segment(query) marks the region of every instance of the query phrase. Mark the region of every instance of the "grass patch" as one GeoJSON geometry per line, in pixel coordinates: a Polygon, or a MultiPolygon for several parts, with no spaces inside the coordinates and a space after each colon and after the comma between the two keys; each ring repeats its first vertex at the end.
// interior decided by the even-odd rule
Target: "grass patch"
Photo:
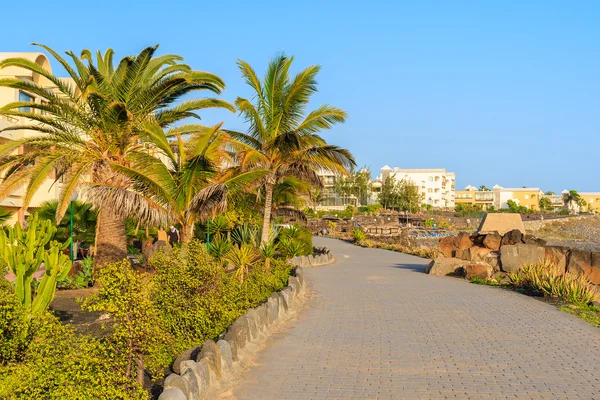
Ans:
{"type": "Polygon", "coordinates": [[[600,307],[588,305],[564,304],[560,306],[559,305],[559,309],[574,315],[583,320],[600,329],[600,307]]]}

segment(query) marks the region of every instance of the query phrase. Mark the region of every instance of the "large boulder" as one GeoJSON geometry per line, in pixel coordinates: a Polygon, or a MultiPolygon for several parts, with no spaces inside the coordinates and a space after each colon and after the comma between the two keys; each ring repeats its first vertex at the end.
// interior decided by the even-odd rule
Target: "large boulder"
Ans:
{"type": "Polygon", "coordinates": [[[487,248],[493,251],[496,251],[500,249],[502,237],[497,232],[493,232],[486,235],[484,240],[483,241],[483,245],[487,248]]]}
{"type": "Polygon", "coordinates": [[[454,239],[456,239],[452,236],[448,236],[441,238],[438,245],[438,250],[444,257],[451,258],[454,256],[454,252],[455,252],[457,248],[454,243],[454,239]]]}
{"type": "Polygon", "coordinates": [[[503,237],[501,242],[501,246],[512,245],[514,245],[522,242],[523,236],[522,232],[518,229],[514,229],[506,233],[503,237]]]}
{"type": "Polygon", "coordinates": [[[556,266],[560,271],[566,272],[569,253],[569,248],[558,246],[549,246],[545,248],[545,259],[556,266]]]}
{"type": "Polygon", "coordinates": [[[478,277],[484,279],[488,279],[493,275],[493,270],[491,266],[487,264],[480,262],[476,262],[478,263],[473,263],[467,264],[461,267],[461,270],[457,272],[459,274],[464,277],[468,279],[475,277],[478,277]]]}
{"type": "Polygon", "coordinates": [[[499,272],[501,268],[500,255],[499,251],[494,251],[485,255],[482,260],[484,263],[491,266],[495,272],[499,272]]]}
{"type": "Polygon", "coordinates": [[[483,218],[478,229],[478,233],[481,234],[497,233],[501,235],[505,235],[508,232],[515,229],[519,230],[522,234],[526,233],[524,225],[520,214],[516,213],[488,213],[483,218]]]}
{"type": "Polygon", "coordinates": [[[466,248],[468,249],[457,249],[455,252],[455,258],[462,260],[468,261],[471,259],[470,256],[470,249],[466,248]]]}
{"type": "Polygon", "coordinates": [[[587,277],[594,284],[600,285],[600,252],[592,252],[576,249],[572,249],[570,255],[567,267],[568,272],[581,274],[587,277]]]}
{"type": "Polygon", "coordinates": [[[222,362],[221,349],[213,340],[209,339],[202,345],[201,350],[197,358],[198,363],[202,358],[208,359],[212,366],[215,374],[220,378],[222,369],[222,362]]]}
{"type": "Polygon", "coordinates": [[[467,249],[473,246],[473,241],[469,233],[465,232],[460,232],[454,239],[454,244],[456,248],[461,250],[463,249],[467,249]]]}
{"type": "Polygon", "coordinates": [[[500,250],[501,258],[501,267],[504,272],[514,272],[524,265],[537,263],[544,260],[545,256],[545,248],[540,246],[518,243],[520,244],[502,246],[500,250]]]}
{"type": "Polygon", "coordinates": [[[425,268],[425,272],[431,275],[444,276],[455,273],[457,269],[465,265],[465,261],[459,259],[453,258],[446,258],[438,257],[430,262],[425,268]]]}
{"type": "Polygon", "coordinates": [[[469,260],[474,261],[483,261],[487,254],[489,254],[492,250],[488,248],[474,246],[469,249],[469,260]]]}

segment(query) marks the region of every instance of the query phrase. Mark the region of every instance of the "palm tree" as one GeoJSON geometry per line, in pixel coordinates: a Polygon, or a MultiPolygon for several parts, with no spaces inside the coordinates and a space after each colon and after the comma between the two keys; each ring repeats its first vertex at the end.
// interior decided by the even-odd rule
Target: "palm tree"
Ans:
{"type": "Polygon", "coordinates": [[[584,201],[576,190],[571,190],[565,195],[565,199],[566,205],[570,208],[574,209],[574,205],[582,206],[582,200],[585,204],[585,201],[584,201]]]}
{"type": "Polygon", "coordinates": [[[239,149],[236,168],[240,171],[261,170],[267,172],[262,181],[264,200],[264,210],[261,242],[268,242],[272,210],[273,192],[276,185],[289,177],[295,177],[318,186],[322,185],[316,172],[322,169],[347,175],[348,169],[356,165],[350,152],[337,146],[327,144],[325,140],[317,134],[321,131],[330,128],[335,124],[345,122],[346,114],[343,110],[329,105],[323,105],[305,115],[306,109],[311,96],[317,91],[316,79],[320,66],[311,66],[300,72],[292,79],[288,73],[294,58],[281,55],[270,61],[264,80],[261,82],[250,65],[244,61],[238,59],[238,65],[243,77],[254,93],[253,102],[243,98],[237,98],[235,104],[250,126],[247,133],[229,132],[232,138],[244,144],[239,149]]]}
{"type": "Polygon", "coordinates": [[[484,185],[481,185],[478,190],[481,191],[489,191],[491,190],[484,185]]]}
{"type": "Polygon", "coordinates": [[[142,134],[143,128],[149,121],[161,127],[165,127],[189,117],[197,117],[196,111],[208,107],[220,107],[235,111],[229,103],[212,98],[188,100],[175,104],[183,96],[195,91],[206,90],[219,94],[224,87],[223,81],[211,73],[194,71],[176,55],[155,56],[157,46],[144,49],[138,55],[125,57],[115,66],[113,62],[113,49],[108,49],[103,55],[98,51],[95,61],[90,50],[84,50],[79,58],[72,52],[67,52],[73,65],[50,48],[39,45],[53,56],[70,76],[70,81],[59,78],[37,64],[22,58],[11,58],[0,61],[0,68],[15,66],[31,71],[46,78],[56,86],[56,90],[48,90],[32,82],[16,79],[0,79],[0,85],[29,92],[41,98],[41,103],[13,102],[0,109],[0,114],[23,118],[31,123],[9,127],[3,130],[26,129],[37,131],[39,135],[10,142],[0,147],[0,171],[3,175],[0,198],[5,197],[20,187],[27,186],[23,206],[27,207],[37,189],[53,173],[63,181],[56,216],[57,221],[61,220],[67,209],[73,194],[84,189],[85,199],[95,204],[99,211],[96,235],[96,266],[126,257],[125,218],[133,215],[144,221],[165,221],[166,216],[137,191],[139,185],[131,178],[137,167],[155,159],[153,137],[142,134]],[[21,145],[28,149],[24,155],[11,155],[21,145]]]}
{"type": "MultiPolygon", "coordinates": [[[[144,159],[142,164],[135,164],[123,174],[133,181],[137,182],[137,191],[144,196],[149,206],[176,223],[181,227],[181,241],[187,244],[194,236],[195,222],[199,219],[206,219],[226,209],[228,199],[251,187],[253,183],[265,175],[264,171],[250,171],[234,176],[221,174],[221,165],[230,161],[230,149],[235,143],[226,132],[220,130],[221,124],[213,127],[206,127],[199,125],[189,125],[173,128],[166,132],[155,123],[148,123],[143,134],[149,137],[148,141],[155,143],[160,156],[144,159]]],[[[111,197],[120,197],[119,192],[125,189],[111,188],[111,197]]]]}
{"type": "Polygon", "coordinates": [[[72,212],[73,228],[76,239],[80,239],[84,242],[93,245],[94,241],[98,211],[94,209],[92,204],[77,200],[71,203],[69,212],[65,214],[61,221],[56,221],[57,208],[59,202],[55,200],[43,202],[37,211],[39,218],[43,220],[46,219],[52,221],[53,224],[57,226],[57,230],[55,234],[55,238],[59,238],[60,241],[64,241],[70,237],[71,214],[72,212]]]}

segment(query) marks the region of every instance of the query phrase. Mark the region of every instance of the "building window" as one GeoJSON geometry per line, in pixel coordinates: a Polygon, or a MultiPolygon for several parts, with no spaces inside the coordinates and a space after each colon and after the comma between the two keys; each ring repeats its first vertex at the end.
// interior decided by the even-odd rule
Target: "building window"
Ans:
{"type": "Polygon", "coordinates": [[[528,194],[525,194],[524,197],[527,201],[530,197],[528,194]]]}
{"type": "Polygon", "coordinates": [[[432,193],[433,191],[433,189],[432,188],[428,188],[427,191],[428,193],[432,193]]]}
{"type": "MultiPolygon", "coordinates": [[[[27,102],[32,103],[34,102],[34,98],[26,93],[24,92],[19,91],[19,102],[27,102]]],[[[23,107],[22,106],[21,111],[26,112],[31,112],[31,107],[23,107]]]]}
{"type": "Polygon", "coordinates": [[[428,179],[431,183],[433,180],[433,176],[429,176],[428,179]]]}

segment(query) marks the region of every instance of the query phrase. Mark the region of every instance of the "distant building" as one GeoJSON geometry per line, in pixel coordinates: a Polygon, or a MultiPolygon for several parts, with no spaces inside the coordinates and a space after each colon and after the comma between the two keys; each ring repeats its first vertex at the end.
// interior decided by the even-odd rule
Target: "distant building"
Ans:
{"type": "Polygon", "coordinates": [[[379,187],[386,179],[391,178],[398,182],[402,181],[414,183],[423,199],[423,203],[431,206],[435,208],[454,208],[455,190],[455,173],[446,171],[446,169],[401,169],[397,167],[391,168],[386,164],[381,170],[381,176],[377,179],[380,183],[379,187]]]}
{"type": "Polygon", "coordinates": [[[455,200],[455,204],[470,204],[476,206],[480,206],[482,210],[487,210],[492,206],[497,209],[508,208],[508,200],[515,202],[518,206],[522,206],[532,210],[539,210],[539,199],[543,196],[543,192],[538,188],[505,188],[496,184],[492,190],[482,191],[473,186],[469,185],[463,191],[456,191],[455,200]]]}
{"type": "Polygon", "coordinates": [[[323,186],[323,189],[320,194],[316,205],[317,209],[324,209],[333,210],[337,209],[341,210],[345,209],[348,205],[359,206],[357,197],[352,195],[346,196],[342,195],[336,192],[336,179],[339,179],[337,175],[333,172],[324,169],[317,172],[323,186]]]}
{"type": "MultiPolygon", "coordinates": [[[[24,209],[23,204],[25,188],[20,188],[14,191],[0,202],[1,207],[13,213],[7,224],[13,224],[16,220],[23,222],[26,215],[47,200],[57,199],[61,188],[59,183],[54,184],[54,173],[49,178],[45,180],[35,194],[29,204],[30,209],[24,209]]],[[[25,118],[0,116],[0,129],[11,128],[17,129],[0,132],[0,144],[40,134],[36,132],[17,128],[21,125],[32,123],[25,118]]],[[[25,82],[33,82],[49,90],[54,90],[54,84],[44,77],[36,73],[16,67],[7,67],[0,70],[0,79],[13,78],[19,79],[25,82]]],[[[12,102],[41,103],[44,101],[40,97],[26,90],[0,87],[0,107],[12,102]]],[[[51,67],[47,58],[43,53],[35,52],[5,53],[0,51],[0,60],[11,58],[26,58],[51,72],[51,67]]],[[[13,154],[22,154],[28,151],[21,145],[13,154]]]]}

